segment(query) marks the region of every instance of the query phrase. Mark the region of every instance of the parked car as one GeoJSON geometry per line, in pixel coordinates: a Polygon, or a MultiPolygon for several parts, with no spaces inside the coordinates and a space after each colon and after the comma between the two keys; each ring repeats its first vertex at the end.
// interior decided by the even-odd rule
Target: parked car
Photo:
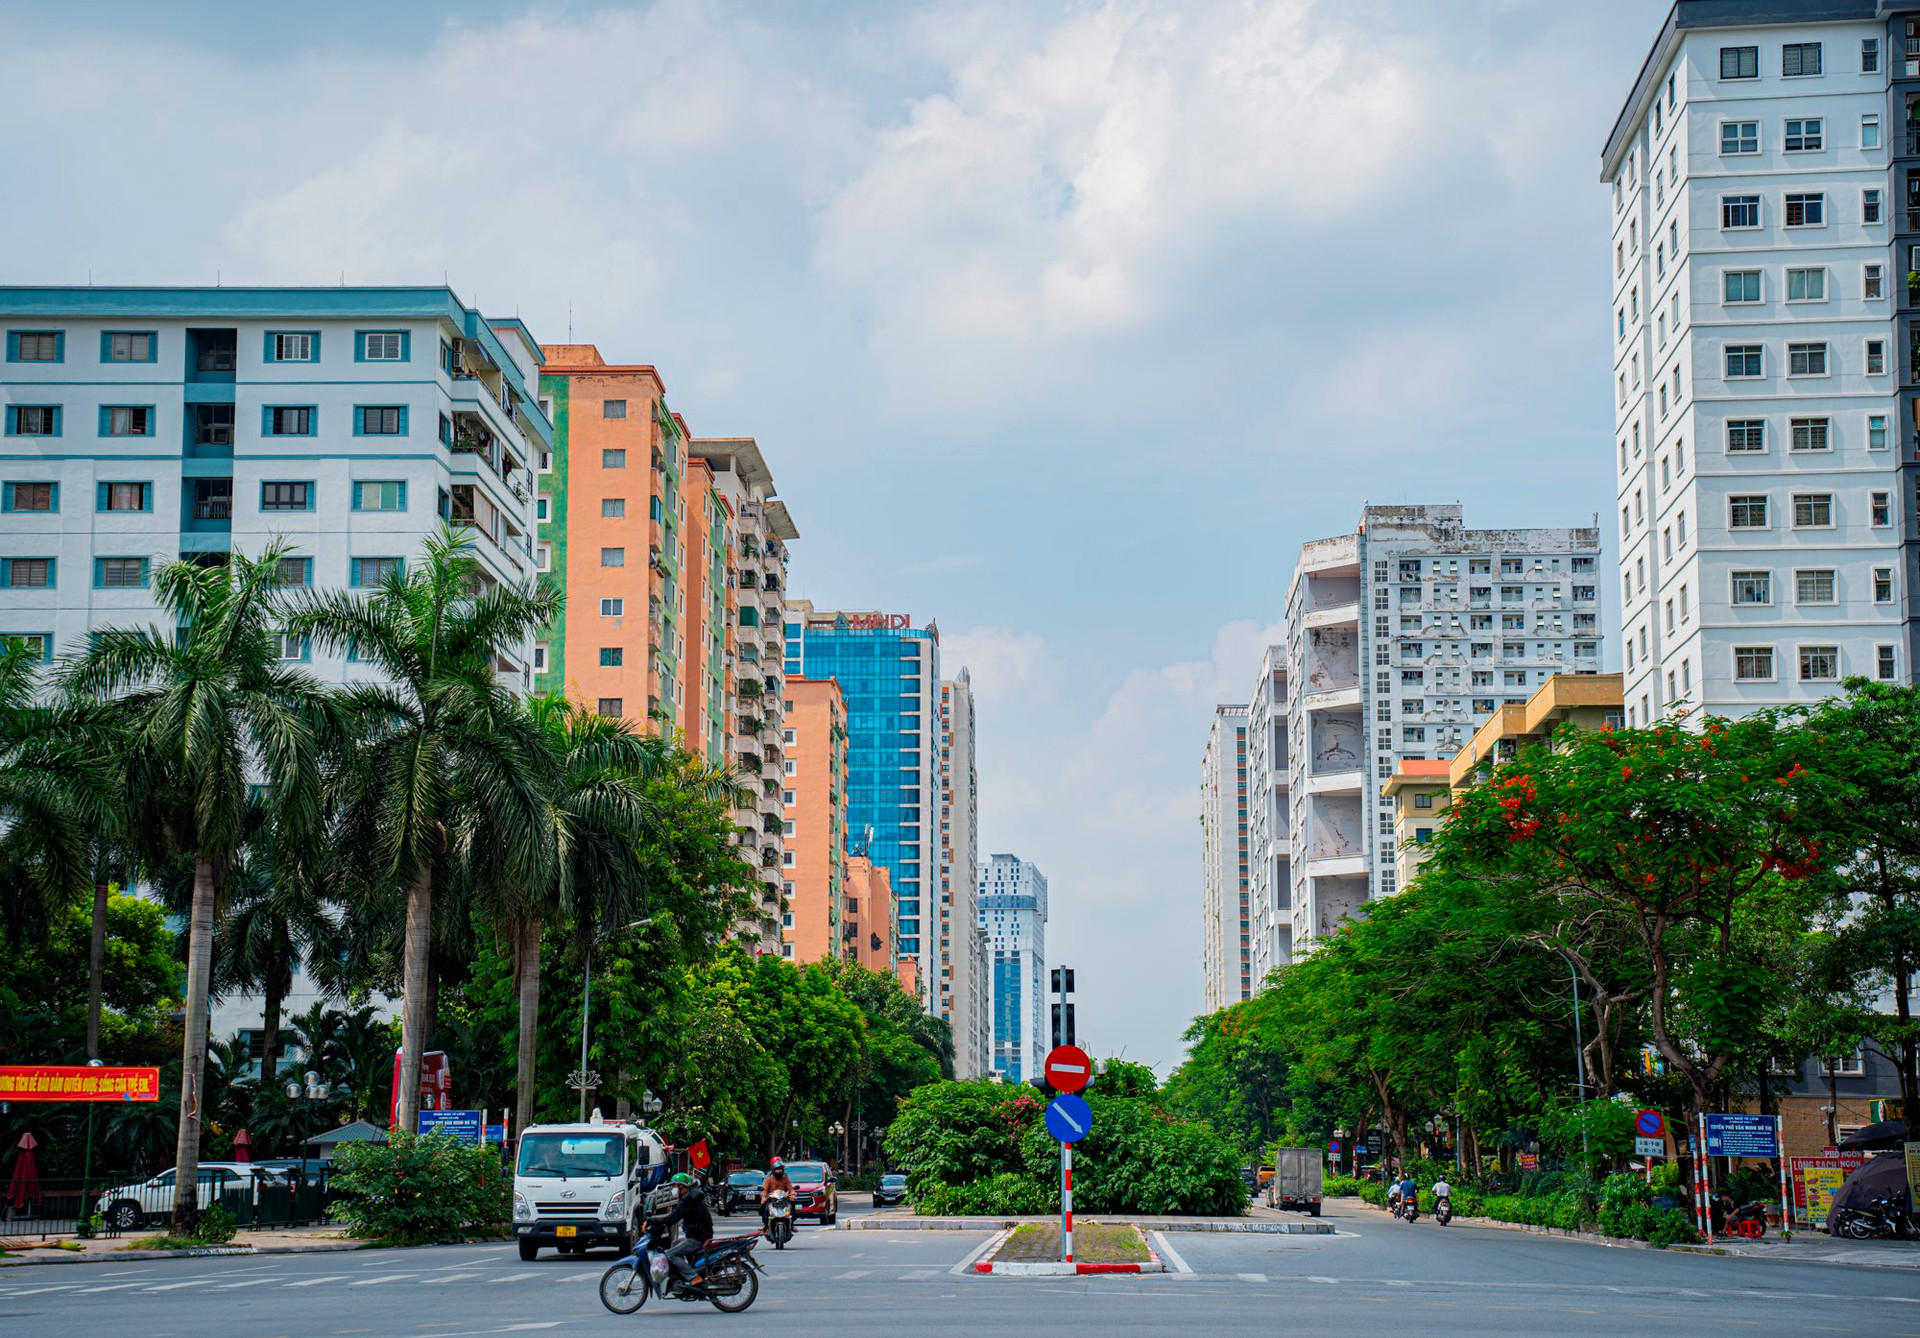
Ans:
{"type": "Polygon", "coordinates": [[[880,1207],[903,1203],[907,1177],[903,1174],[885,1174],[880,1177],[873,1192],[873,1206],[880,1207]]]}
{"type": "Polygon", "coordinates": [[[814,1218],[824,1225],[833,1225],[837,1220],[837,1182],[832,1170],[822,1161],[788,1161],[786,1170],[795,1187],[795,1214],[797,1219],[814,1218]]]}
{"type": "MultiPolygon", "coordinates": [[[[119,1185],[103,1191],[95,1208],[116,1231],[132,1231],[149,1222],[170,1217],[175,1205],[175,1168],[168,1168],[145,1182],[119,1185]]],[[[251,1189],[257,1180],[283,1187],[289,1182],[280,1170],[250,1163],[202,1162],[199,1166],[197,1198],[203,1207],[217,1201],[222,1195],[251,1189]]]]}

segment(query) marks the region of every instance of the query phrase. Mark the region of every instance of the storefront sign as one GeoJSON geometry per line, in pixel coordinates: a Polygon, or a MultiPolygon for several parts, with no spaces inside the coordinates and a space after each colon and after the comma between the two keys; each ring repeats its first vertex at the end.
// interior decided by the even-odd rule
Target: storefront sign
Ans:
{"type": "Polygon", "coordinates": [[[1864,1153],[1846,1152],[1827,1156],[1789,1158],[1798,1218],[1813,1228],[1824,1227],[1832,1197],[1852,1171],[1864,1163],[1864,1153]]]}
{"type": "Polygon", "coordinates": [[[808,618],[808,626],[838,630],[906,630],[912,627],[911,616],[874,613],[838,613],[829,615],[815,615],[808,618]]]}
{"type": "Polygon", "coordinates": [[[0,1101],[157,1101],[159,1096],[159,1068],[150,1067],[36,1066],[0,1066],[0,1101]]]}
{"type": "Polygon", "coordinates": [[[1904,1154],[1909,1190],[1909,1201],[1913,1204],[1920,1204],[1920,1142],[1909,1141],[1904,1144],[1904,1154]]]}

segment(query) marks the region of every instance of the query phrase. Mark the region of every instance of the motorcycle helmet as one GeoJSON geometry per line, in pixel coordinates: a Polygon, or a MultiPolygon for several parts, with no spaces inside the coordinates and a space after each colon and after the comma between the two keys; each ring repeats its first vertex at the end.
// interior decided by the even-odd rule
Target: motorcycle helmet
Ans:
{"type": "Polygon", "coordinates": [[[783,1159],[777,1156],[771,1159],[770,1168],[775,1171],[784,1170],[785,1166],[783,1159]]]}
{"type": "Polygon", "coordinates": [[[669,1183],[680,1186],[691,1187],[696,1183],[693,1177],[688,1173],[682,1172],[672,1176],[669,1183]]]}

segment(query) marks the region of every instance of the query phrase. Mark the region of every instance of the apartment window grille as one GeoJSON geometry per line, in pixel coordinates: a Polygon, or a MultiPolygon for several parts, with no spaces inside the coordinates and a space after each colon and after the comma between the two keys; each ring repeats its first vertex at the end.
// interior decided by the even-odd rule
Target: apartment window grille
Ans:
{"type": "Polygon", "coordinates": [[[1790,420],[1791,448],[1793,452],[1824,452],[1830,449],[1830,422],[1826,417],[1816,418],[1797,418],[1790,420]]]}
{"type": "Polygon", "coordinates": [[[1828,374],[1828,345],[1822,341],[1802,343],[1789,343],[1788,348],[1789,365],[1787,373],[1791,376],[1824,376],[1828,374]]]}
{"type": "Polygon", "coordinates": [[[1722,197],[1722,228],[1727,230],[1756,229],[1761,226],[1761,198],[1757,195],[1731,195],[1722,197]]]}
{"type": "Polygon", "coordinates": [[[1759,47],[1749,46],[1723,47],[1719,49],[1720,76],[1721,80],[1752,79],[1758,78],[1758,63],[1759,47]]]}
{"type": "Polygon", "coordinates": [[[1785,226],[1790,228],[1801,227],[1816,227],[1824,225],[1824,194],[1819,192],[1787,193],[1784,198],[1785,226]]]}
{"type": "Polygon", "coordinates": [[[1728,345],[1725,350],[1725,374],[1728,379],[1753,379],[1763,376],[1763,349],[1761,345],[1728,345]]]}
{"type": "Polygon", "coordinates": [[[1832,493],[1808,493],[1793,495],[1794,528],[1829,528],[1834,524],[1832,493]]]}
{"type": "Polygon", "coordinates": [[[1736,647],[1734,651],[1735,679],[1739,681],[1771,681],[1774,677],[1774,655],[1772,647],[1736,647]]]}
{"type": "Polygon", "coordinates": [[[1729,454],[1742,453],[1760,453],[1765,451],[1765,419],[1729,419],[1726,424],[1726,449],[1729,454]]]}
{"type": "Polygon", "coordinates": [[[1818,42],[1784,44],[1782,48],[1782,77],[1807,77],[1820,75],[1822,71],[1822,44],[1818,42]]]}
{"type": "Polygon", "coordinates": [[[1796,571],[1795,576],[1797,604],[1831,605],[1837,602],[1837,590],[1836,573],[1831,569],[1811,569],[1796,571]]]}
{"type": "Polygon", "coordinates": [[[1838,679],[1839,651],[1837,646],[1801,646],[1798,652],[1800,681],[1807,682],[1833,681],[1838,679]]]}
{"type": "Polygon", "coordinates": [[[1757,495],[1734,495],[1729,498],[1729,526],[1733,529],[1764,529],[1768,527],[1768,500],[1765,494],[1757,495]]]}

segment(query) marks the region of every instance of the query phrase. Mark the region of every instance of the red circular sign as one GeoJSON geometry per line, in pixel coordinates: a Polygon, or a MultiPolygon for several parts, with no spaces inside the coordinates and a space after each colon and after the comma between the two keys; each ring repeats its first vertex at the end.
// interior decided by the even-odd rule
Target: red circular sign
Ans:
{"type": "Polygon", "coordinates": [[[1092,1074],[1091,1061],[1085,1051],[1074,1045],[1064,1045],[1054,1048],[1048,1055],[1044,1065],[1043,1074],[1046,1082],[1057,1091],[1070,1094],[1080,1092],[1090,1081],[1092,1074]]]}

